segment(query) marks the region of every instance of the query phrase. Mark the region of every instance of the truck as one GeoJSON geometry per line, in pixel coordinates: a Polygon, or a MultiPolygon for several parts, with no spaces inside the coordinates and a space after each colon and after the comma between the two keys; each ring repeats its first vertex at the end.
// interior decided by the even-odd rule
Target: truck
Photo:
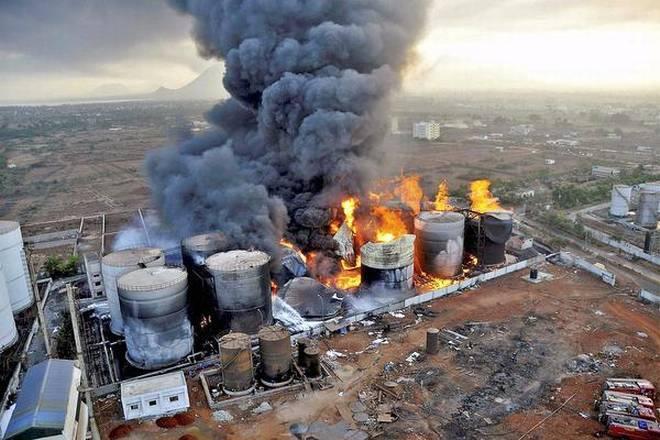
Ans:
{"type": "Polygon", "coordinates": [[[621,378],[608,378],[604,384],[604,391],[614,391],[645,396],[653,400],[655,399],[656,393],[655,387],[650,381],[643,379],[621,378]]]}
{"type": "Polygon", "coordinates": [[[656,422],[656,417],[654,409],[641,406],[635,406],[629,403],[625,404],[613,402],[603,402],[601,405],[598,417],[599,421],[604,424],[607,425],[609,418],[615,416],[628,416],[656,422]]]}
{"type": "Polygon", "coordinates": [[[612,415],[608,418],[607,429],[607,435],[617,439],[638,440],[660,440],[660,425],[651,421],[633,417],[612,415]]]}
{"type": "Polygon", "coordinates": [[[649,408],[653,410],[655,407],[653,400],[645,396],[631,394],[614,391],[604,391],[600,399],[596,400],[595,405],[595,409],[598,410],[603,402],[611,402],[628,404],[632,404],[636,406],[641,406],[649,408]]]}

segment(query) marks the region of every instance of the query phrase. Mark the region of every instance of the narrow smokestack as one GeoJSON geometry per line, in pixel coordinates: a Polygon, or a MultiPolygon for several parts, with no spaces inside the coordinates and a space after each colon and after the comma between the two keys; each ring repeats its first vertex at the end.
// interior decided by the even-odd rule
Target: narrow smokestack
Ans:
{"type": "Polygon", "coordinates": [[[388,97],[400,84],[402,69],[411,57],[410,50],[423,28],[429,0],[318,0],[314,1],[250,0],[171,0],[173,7],[194,17],[194,34],[201,56],[225,60],[224,86],[233,97],[213,107],[207,116],[217,129],[212,132],[150,154],[146,165],[155,203],[164,221],[182,237],[212,230],[222,230],[234,247],[247,248],[254,247],[277,254],[278,243],[290,218],[297,242],[306,247],[322,247],[335,242],[314,232],[331,221],[326,209],[337,204],[341,195],[361,193],[377,163],[377,151],[388,126],[388,97]]]}

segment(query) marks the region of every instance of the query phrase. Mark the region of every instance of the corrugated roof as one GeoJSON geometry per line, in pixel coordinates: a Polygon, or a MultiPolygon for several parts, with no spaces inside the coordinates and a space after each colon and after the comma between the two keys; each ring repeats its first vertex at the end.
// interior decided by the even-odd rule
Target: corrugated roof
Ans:
{"type": "Polygon", "coordinates": [[[15,408],[5,434],[5,439],[10,439],[31,429],[44,430],[53,430],[53,432],[60,432],[64,429],[71,386],[74,379],[76,367],[74,361],[68,360],[51,359],[31,367],[23,379],[22,387],[17,400],[15,408]]]}

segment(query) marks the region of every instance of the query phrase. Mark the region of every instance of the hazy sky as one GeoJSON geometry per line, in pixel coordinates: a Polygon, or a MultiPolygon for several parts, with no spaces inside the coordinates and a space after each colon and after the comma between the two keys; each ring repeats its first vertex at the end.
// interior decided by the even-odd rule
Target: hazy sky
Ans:
{"type": "MultiPolygon", "coordinates": [[[[419,62],[409,70],[406,86],[408,91],[541,89],[560,90],[660,90],[660,0],[435,0],[429,16],[428,35],[418,46],[419,62]]],[[[0,0],[0,101],[48,99],[87,93],[103,84],[120,83],[135,91],[147,91],[161,86],[176,87],[183,85],[213,63],[199,57],[189,36],[190,22],[187,17],[179,16],[161,0],[0,0]]]]}

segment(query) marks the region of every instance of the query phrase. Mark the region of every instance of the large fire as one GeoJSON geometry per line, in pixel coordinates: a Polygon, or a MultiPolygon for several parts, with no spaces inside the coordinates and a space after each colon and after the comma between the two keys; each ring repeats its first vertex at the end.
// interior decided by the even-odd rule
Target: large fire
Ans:
{"type": "MultiPolygon", "coordinates": [[[[361,258],[358,251],[366,242],[389,243],[406,234],[412,233],[412,218],[421,212],[423,206],[428,206],[438,211],[450,211],[455,209],[450,202],[448,183],[444,181],[440,182],[434,200],[425,199],[419,176],[405,176],[389,182],[379,181],[363,200],[355,196],[348,197],[341,201],[341,207],[343,214],[330,225],[329,229],[341,245],[341,250],[336,252],[341,256],[340,260],[314,253],[303,256],[311,271],[318,280],[327,286],[345,290],[357,289],[361,283],[361,258]]],[[[479,180],[471,183],[470,201],[472,210],[482,213],[502,210],[497,198],[489,191],[491,183],[487,180],[479,180]]],[[[422,273],[417,275],[423,289],[436,289],[448,286],[457,281],[453,279],[439,279],[422,273]]],[[[463,276],[467,276],[477,265],[476,258],[469,257],[464,266],[463,276]]],[[[293,245],[282,241],[282,245],[298,251],[293,245]]]]}
{"type": "Polygon", "coordinates": [[[491,182],[485,179],[471,182],[470,190],[471,210],[480,213],[495,212],[504,210],[499,203],[499,199],[493,196],[490,190],[491,182]]]}

